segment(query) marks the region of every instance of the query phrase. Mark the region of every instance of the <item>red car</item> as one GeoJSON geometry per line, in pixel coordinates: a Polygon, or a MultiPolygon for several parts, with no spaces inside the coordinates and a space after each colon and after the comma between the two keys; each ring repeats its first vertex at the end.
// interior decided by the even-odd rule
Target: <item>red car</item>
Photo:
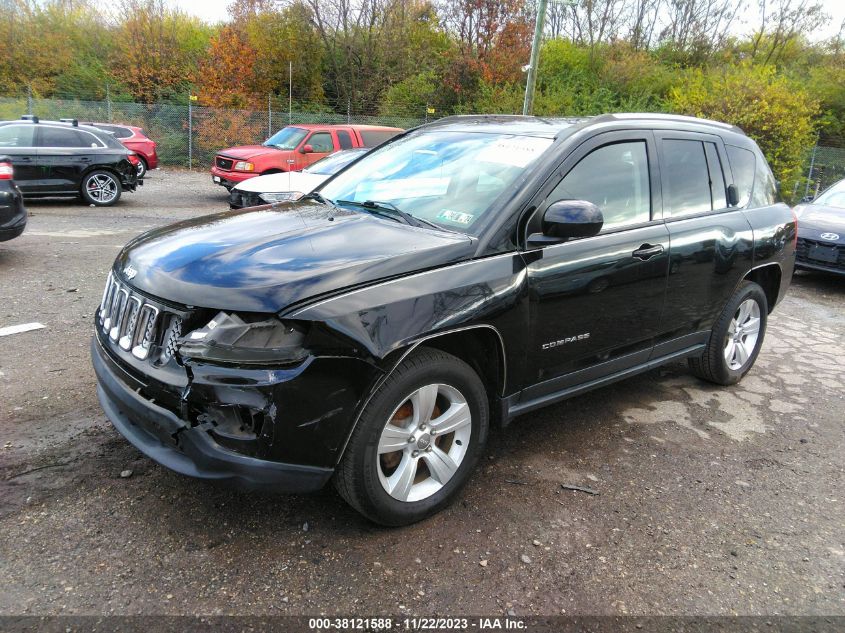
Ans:
{"type": "Polygon", "coordinates": [[[146,136],[143,129],[139,127],[112,123],[85,123],[111,133],[126,147],[137,154],[139,159],[138,170],[138,179],[143,178],[148,170],[158,168],[158,157],[156,151],[156,143],[146,136]]]}
{"type": "Polygon", "coordinates": [[[256,176],[282,172],[299,171],[335,151],[360,147],[373,148],[403,131],[399,128],[363,125],[297,124],[288,126],[280,130],[261,145],[232,147],[221,151],[216,155],[211,171],[214,182],[229,190],[240,182],[256,176]]]}

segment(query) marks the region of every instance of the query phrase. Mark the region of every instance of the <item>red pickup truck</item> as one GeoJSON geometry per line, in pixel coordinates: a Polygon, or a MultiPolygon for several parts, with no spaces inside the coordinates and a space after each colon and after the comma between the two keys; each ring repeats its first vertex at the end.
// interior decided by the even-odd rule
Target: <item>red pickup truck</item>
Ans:
{"type": "Polygon", "coordinates": [[[299,171],[334,151],[359,147],[375,147],[404,130],[399,128],[363,125],[344,125],[298,124],[285,127],[272,136],[261,145],[239,146],[220,151],[215,157],[211,171],[214,182],[230,189],[238,183],[255,176],[291,171],[299,171]]]}

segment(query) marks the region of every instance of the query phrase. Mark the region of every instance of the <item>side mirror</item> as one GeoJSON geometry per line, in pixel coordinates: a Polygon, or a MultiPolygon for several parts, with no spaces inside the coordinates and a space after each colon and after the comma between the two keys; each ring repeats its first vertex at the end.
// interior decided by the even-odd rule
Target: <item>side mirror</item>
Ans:
{"type": "Polygon", "coordinates": [[[572,238],[593,236],[599,233],[603,225],[603,216],[599,208],[591,202],[582,200],[563,200],[551,204],[544,213],[542,224],[542,233],[536,233],[529,236],[528,241],[528,247],[541,247],[546,245],[560,243],[572,238]]]}
{"type": "Polygon", "coordinates": [[[738,189],[735,184],[730,184],[727,189],[727,203],[729,207],[734,207],[738,206],[739,202],[739,196],[738,189]]]}
{"type": "Polygon", "coordinates": [[[313,146],[311,144],[307,144],[302,147],[301,151],[303,154],[312,153],[314,152],[313,146]]]}

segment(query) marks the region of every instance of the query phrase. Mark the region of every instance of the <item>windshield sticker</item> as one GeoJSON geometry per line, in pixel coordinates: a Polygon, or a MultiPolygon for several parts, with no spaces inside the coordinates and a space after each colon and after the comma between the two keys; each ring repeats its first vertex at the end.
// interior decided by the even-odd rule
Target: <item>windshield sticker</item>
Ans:
{"type": "Polygon", "coordinates": [[[494,143],[485,147],[477,156],[477,160],[485,162],[524,168],[548,148],[551,143],[551,139],[532,137],[512,137],[500,139],[494,143]]]}
{"type": "Polygon", "coordinates": [[[468,225],[472,222],[474,215],[452,210],[445,209],[436,217],[438,219],[463,225],[468,225]]]}

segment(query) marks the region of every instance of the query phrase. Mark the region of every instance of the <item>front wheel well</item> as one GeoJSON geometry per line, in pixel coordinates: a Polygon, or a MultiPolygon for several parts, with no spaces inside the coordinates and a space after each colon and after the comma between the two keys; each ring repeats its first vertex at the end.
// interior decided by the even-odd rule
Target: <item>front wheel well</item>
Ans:
{"type": "Polygon", "coordinates": [[[761,286],[766,296],[768,306],[768,312],[771,313],[778,299],[781,284],[782,274],[781,267],[777,264],[768,264],[752,270],[744,277],[744,280],[751,281],[761,286]]]}
{"type": "MultiPolygon", "coordinates": [[[[438,349],[454,356],[467,363],[481,378],[485,385],[492,404],[496,397],[502,395],[506,386],[505,352],[501,338],[497,331],[491,327],[480,326],[454,332],[446,333],[424,340],[421,345],[426,347],[438,349]]],[[[496,411],[496,407],[491,407],[491,411],[496,411]]]]}
{"type": "Polygon", "coordinates": [[[281,173],[286,173],[283,169],[277,168],[272,168],[264,171],[259,174],[262,175],[267,175],[281,173]]]}

